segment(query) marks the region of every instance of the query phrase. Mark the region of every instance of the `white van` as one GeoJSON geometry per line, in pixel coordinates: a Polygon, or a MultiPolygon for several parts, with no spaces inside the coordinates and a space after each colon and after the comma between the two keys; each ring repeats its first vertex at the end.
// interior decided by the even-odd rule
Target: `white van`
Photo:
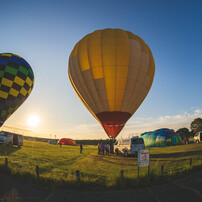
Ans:
{"type": "Polygon", "coordinates": [[[194,135],[194,142],[198,143],[201,142],[202,142],[202,131],[198,132],[194,135]]]}
{"type": "Polygon", "coordinates": [[[145,148],[144,142],[143,138],[136,136],[131,138],[126,139],[122,139],[117,141],[114,146],[114,150],[115,154],[124,154],[124,156],[133,155],[137,155],[139,149],[140,150],[144,150],[145,148]]]}
{"type": "Polygon", "coordinates": [[[14,145],[18,146],[19,147],[23,146],[23,136],[18,134],[8,132],[4,131],[0,131],[0,144],[2,144],[12,147],[14,145]]]}

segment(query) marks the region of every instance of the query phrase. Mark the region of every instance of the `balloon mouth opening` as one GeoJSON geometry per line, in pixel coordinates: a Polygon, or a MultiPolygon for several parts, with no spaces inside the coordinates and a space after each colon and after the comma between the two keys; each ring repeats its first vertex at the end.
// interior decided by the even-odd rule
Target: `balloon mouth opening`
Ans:
{"type": "Polygon", "coordinates": [[[115,138],[121,131],[125,125],[125,123],[121,123],[121,124],[114,123],[110,124],[102,123],[102,126],[107,134],[109,138],[115,138]]]}
{"type": "Polygon", "coordinates": [[[115,138],[121,131],[125,125],[125,124],[127,121],[131,116],[131,114],[127,112],[103,112],[96,114],[97,117],[100,121],[102,125],[102,126],[107,134],[109,138],[115,138]]]}

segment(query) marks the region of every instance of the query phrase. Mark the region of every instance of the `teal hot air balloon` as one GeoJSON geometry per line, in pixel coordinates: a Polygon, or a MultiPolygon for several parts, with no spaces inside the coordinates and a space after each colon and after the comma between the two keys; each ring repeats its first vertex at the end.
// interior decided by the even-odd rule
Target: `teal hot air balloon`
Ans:
{"type": "Polygon", "coordinates": [[[0,126],[4,125],[3,124],[13,113],[26,99],[30,94],[33,88],[34,82],[34,75],[32,69],[28,63],[21,57],[17,55],[10,53],[1,53],[0,56],[0,126]]]}
{"type": "Polygon", "coordinates": [[[181,137],[172,130],[171,129],[163,128],[158,130],[147,132],[146,132],[140,135],[140,136],[144,138],[145,146],[151,147],[160,146],[166,146],[180,144],[181,142],[181,137]]]}

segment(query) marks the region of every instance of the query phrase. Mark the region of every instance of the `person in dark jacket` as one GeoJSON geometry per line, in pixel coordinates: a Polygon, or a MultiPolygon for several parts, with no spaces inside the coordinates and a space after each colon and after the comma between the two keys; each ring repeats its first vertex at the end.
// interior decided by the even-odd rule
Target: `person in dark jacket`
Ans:
{"type": "Polygon", "coordinates": [[[99,141],[98,146],[98,155],[102,154],[101,153],[101,148],[100,150],[101,145],[99,141]]]}
{"type": "Polygon", "coordinates": [[[106,151],[106,155],[109,155],[109,144],[107,143],[105,147],[106,151]]]}
{"type": "Polygon", "coordinates": [[[80,143],[80,153],[82,153],[83,147],[82,143],[81,145],[80,143]]]}
{"type": "Polygon", "coordinates": [[[104,155],[105,147],[104,143],[101,143],[100,150],[101,150],[101,154],[104,155]]]}

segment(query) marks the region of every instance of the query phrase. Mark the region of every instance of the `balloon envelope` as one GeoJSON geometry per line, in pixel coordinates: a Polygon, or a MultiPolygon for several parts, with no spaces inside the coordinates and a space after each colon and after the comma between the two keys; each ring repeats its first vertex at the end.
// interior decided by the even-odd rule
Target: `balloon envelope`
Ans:
{"type": "Polygon", "coordinates": [[[33,88],[34,80],[34,75],[32,70],[30,66],[24,59],[17,55],[10,53],[1,53],[0,56],[0,127],[10,116],[26,99],[30,94],[33,88]]]}
{"type": "Polygon", "coordinates": [[[146,146],[150,147],[161,146],[166,146],[179,144],[181,143],[181,139],[180,135],[179,135],[172,130],[171,129],[163,128],[162,129],[156,130],[155,131],[142,133],[140,136],[143,137],[145,145],[146,146]]]}
{"type": "Polygon", "coordinates": [[[83,103],[92,114],[101,124],[109,137],[116,137],[122,129],[127,121],[139,107],[150,90],[153,80],[155,69],[154,59],[149,48],[141,38],[130,32],[119,29],[106,29],[102,30],[98,30],[87,35],[76,44],[70,55],[68,73],[70,81],[76,93],[83,103]]]}
{"type": "Polygon", "coordinates": [[[58,143],[58,144],[67,145],[76,145],[76,142],[74,140],[67,138],[63,138],[59,140],[58,143]]]}

